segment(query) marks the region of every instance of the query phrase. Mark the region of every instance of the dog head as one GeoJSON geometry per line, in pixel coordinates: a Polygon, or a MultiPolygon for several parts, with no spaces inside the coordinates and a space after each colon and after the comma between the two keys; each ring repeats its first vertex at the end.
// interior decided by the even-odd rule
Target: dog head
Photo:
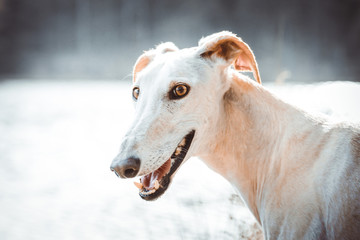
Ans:
{"type": "Polygon", "coordinates": [[[230,32],[221,32],[201,39],[198,46],[179,50],[173,43],[164,43],[146,52],[139,57],[133,69],[133,87],[132,92],[135,108],[135,120],[125,136],[121,145],[120,152],[111,165],[111,169],[119,176],[123,178],[130,178],[141,175],[140,183],[136,183],[140,190],[140,196],[146,200],[152,200],[157,198],[165,192],[179,167],[190,157],[195,155],[207,148],[206,139],[209,133],[216,126],[223,96],[230,86],[228,77],[233,68],[240,71],[252,71],[257,81],[261,82],[255,58],[247,44],[230,32]]]}

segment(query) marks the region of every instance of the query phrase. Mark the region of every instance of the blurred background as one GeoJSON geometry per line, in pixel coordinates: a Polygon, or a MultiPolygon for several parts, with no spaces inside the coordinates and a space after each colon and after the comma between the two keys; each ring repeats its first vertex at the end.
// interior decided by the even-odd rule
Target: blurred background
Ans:
{"type": "Polygon", "coordinates": [[[233,31],[250,45],[256,55],[264,85],[287,101],[316,114],[326,115],[335,121],[342,120],[360,122],[360,71],[360,0],[272,0],[210,0],[206,1],[168,0],[0,0],[0,239],[164,239],[262,239],[261,230],[230,184],[209,169],[198,158],[192,158],[180,169],[168,191],[156,202],[146,202],[141,200],[131,180],[119,180],[109,169],[112,159],[117,155],[121,140],[132,120],[131,79],[132,66],[142,52],[161,42],[172,41],[180,48],[196,46],[200,37],[224,30],[233,31]]]}
{"type": "Polygon", "coordinates": [[[360,41],[360,0],[316,0],[310,1],[288,0],[224,0],[199,1],[179,0],[136,0],[132,1],[116,0],[31,0],[0,0],[0,74],[1,78],[94,79],[120,79],[131,71],[132,66],[138,56],[145,50],[165,41],[172,41],[181,48],[195,46],[201,37],[218,31],[227,30],[234,32],[250,45],[256,55],[264,81],[273,81],[278,78],[301,82],[344,80],[359,81],[360,67],[360,51],[358,46],[360,41]]]}

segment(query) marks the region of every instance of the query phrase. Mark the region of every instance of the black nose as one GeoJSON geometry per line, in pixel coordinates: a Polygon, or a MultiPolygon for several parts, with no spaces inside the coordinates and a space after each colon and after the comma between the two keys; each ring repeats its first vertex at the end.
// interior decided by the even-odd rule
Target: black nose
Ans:
{"type": "Polygon", "coordinates": [[[113,172],[114,171],[117,176],[123,178],[132,178],[136,176],[139,171],[140,167],[140,159],[136,158],[127,158],[129,159],[122,160],[118,162],[113,163],[110,168],[113,172]]]}

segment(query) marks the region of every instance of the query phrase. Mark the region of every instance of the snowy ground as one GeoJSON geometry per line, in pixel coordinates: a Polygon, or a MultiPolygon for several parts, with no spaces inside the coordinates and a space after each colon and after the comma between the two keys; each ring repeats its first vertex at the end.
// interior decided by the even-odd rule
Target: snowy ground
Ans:
{"type": "MultiPolygon", "coordinates": [[[[0,239],[175,239],[244,239],[256,234],[255,222],[229,184],[219,176],[211,171],[197,159],[190,159],[179,171],[172,185],[162,198],[154,202],[146,202],[140,199],[135,188],[130,180],[119,180],[109,169],[110,162],[117,153],[121,138],[132,119],[132,107],[129,84],[120,82],[104,81],[100,82],[84,81],[71,82],[21,81],[1,81],[0,86],[0,239]]],[[[335,118],[360,122],[360,83],[338,83],[310,85],[267,85],[270,89],[289,101],[311,111],[324,113],[335,118]]]]}

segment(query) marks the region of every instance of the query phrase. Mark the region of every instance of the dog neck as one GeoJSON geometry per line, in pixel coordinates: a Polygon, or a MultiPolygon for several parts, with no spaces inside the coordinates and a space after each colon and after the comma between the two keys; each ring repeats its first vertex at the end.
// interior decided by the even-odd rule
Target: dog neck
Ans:
{"type": "Polygon", "coordinates": [[[297,146],[296,142],[302,141],[310,135],[318,131],[314,131],[318,122],[314,120],[298,109],[278,99],[260,85],[254,82],[245,76],[234,73],[229,77],[231,81],[230,89],[225,93],[216,124],[212,129],[217,129],[213,136],[208,136],[209,141],[207,145],[208,152],[199,156],[209,166],[224,177],[235,186],[259,223],[263,225],[263,220],[271,207],[267,204],[277,204],[278,199],[272,199],[276,194],[280,194],[286,178],[288,179],[292,173],[300,174],[296,168],[302,169],[301,164],[306,164],[306,160],[292,156],[297,146]]]}

